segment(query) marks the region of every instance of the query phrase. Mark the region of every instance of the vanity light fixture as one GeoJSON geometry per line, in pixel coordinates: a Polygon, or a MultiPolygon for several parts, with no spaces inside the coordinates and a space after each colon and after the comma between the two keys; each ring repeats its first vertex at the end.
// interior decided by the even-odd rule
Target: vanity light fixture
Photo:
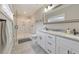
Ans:
{"type": "Polygon", "coordinates": [[[49,11],[53,8],[54,8],[55,5],[51,4],[49,5],[45,8],[44,7],[44,11],[45,13],[49,11]]]}
{"type": "Polygon", "coordinates": [[[47,12],[48,11],[47,8],[44,8],[44,12],[47,12]]]}

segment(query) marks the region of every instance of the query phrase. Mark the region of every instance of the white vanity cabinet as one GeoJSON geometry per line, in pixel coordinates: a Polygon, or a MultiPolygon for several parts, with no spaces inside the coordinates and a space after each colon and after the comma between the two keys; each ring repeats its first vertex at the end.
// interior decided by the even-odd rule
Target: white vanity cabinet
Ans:
{"type": "Polygon", "coordinates": [[[79,54],[79,41],[69,40],[70,41],[70,45],[68,46],[70,46],[72,50],[72,54],[79,54]]]}
{"type": "Polygon", "coordinates": [[[40,45],[44,50],[45,48],[45,44],[46,40],[45,35],[44,33],[40,33],[40,45]]]}
{"type": "Polygon", "coordinates": [[[39,44],[40,46],[41,42],[40,40],[41,40],[39,33],[37,33],[37,44],[39,44]]]}
{"type": "Polygon", "coordinates": [[[69,38],[57,37],[56,38],[56,53],[59,54],[78,54],[79,52],[79,42],[73,40],[69,38]]]}
{"type": "Polygon", "coordinates": [[[45,40],[46,42],[45,38],[46,40],[44,33],[40,32],[38,32],[37,36],[38,35],[37,42],[44,50],[45,48],[45,40]]]}
{"type": "Polygon", "coordinates": [[[39,30],[37,37],[38,35],[37,39],[37,42],[40,46],[41,47],[48,53],[51,54],[79,54],[79,41],[74,39],[69,38],[60,36],[58,36],[48,33],[40,31],[39,30]]]}
{"type": "Polygon", "coordinates": [[[47,33],[42,32],[38,32],[38,39],[37,40],[39,45],[48,53],[55,54],[55,36],[52,35],[47,33]]]}
{"type": "Polygon", "coordinates": [[[37,34],[33,34],[31,38],[32,40],[33,45],[34,44],[37,43],[37,38],[38,38],[37,34]]]}
{"type": "Polygon", "coordinates": [[[78,50],[72,49],[72,54],[79,54],[79,48],[78,50]]]}
{"type": "Polygon", "coordinates": [[[56,37],[56,53],[59,54],[68,54],[70,49],[68,39],[60,37],[56,37]]]}

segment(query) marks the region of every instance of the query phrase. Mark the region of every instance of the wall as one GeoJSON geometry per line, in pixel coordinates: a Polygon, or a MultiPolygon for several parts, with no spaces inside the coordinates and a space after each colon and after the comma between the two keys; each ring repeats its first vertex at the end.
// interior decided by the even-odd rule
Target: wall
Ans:
{"type": "MultiPolygon", "coordinates": [[[[65,14],[65,20],[70,20],[75,19],[73,20],[78,19],[79,19],[79,5],[72,5],[66,8],[64,8],[53,13],[49,14],[49,16],[52,15],[50,16],[61,14],[63,14],[61,13],[65,14]]],[[[55,24],[47,24],[47,28],[54,29],[60,29],[67,30],[65,29],[70,28],[72,30],[74,27],[79,33],[79,29],[78,25],[79,27],[79,22],[75,23],[67,23],[55,24]]]]}
{"type": "Polygon", "coordinates": [[[37,11],[34,15],[33,17],[34,17],[35,22],[33,28],[33,34],[36,34],[36,30],[37,31],[41,28],[43,27],[43,18],[44,14],[43,13],[44,7],[43,7],[38,10],[37,11]]]}

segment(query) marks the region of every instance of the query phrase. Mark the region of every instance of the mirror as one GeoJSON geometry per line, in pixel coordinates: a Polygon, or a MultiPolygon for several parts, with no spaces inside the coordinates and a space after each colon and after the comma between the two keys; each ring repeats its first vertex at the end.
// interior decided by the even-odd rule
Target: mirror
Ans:
{"type": "Polygon", "coordinates": [[[55,22],[64,21],[65,19],[65,18],[64,14],[60,14],[60,15],[53,16],[49,18],[48,17],[48,22],[55,22]]]}

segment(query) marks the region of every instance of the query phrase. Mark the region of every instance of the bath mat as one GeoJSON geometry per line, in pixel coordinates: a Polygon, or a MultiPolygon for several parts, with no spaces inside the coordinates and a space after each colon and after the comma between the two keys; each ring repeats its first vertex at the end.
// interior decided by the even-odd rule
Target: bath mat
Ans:
{"type": "Polygon", "coordinates": [[[19,39],[18,42],[20,44],[25,42],[33,40],[30,38],[25,38],[23,39],[19,39]]]}

